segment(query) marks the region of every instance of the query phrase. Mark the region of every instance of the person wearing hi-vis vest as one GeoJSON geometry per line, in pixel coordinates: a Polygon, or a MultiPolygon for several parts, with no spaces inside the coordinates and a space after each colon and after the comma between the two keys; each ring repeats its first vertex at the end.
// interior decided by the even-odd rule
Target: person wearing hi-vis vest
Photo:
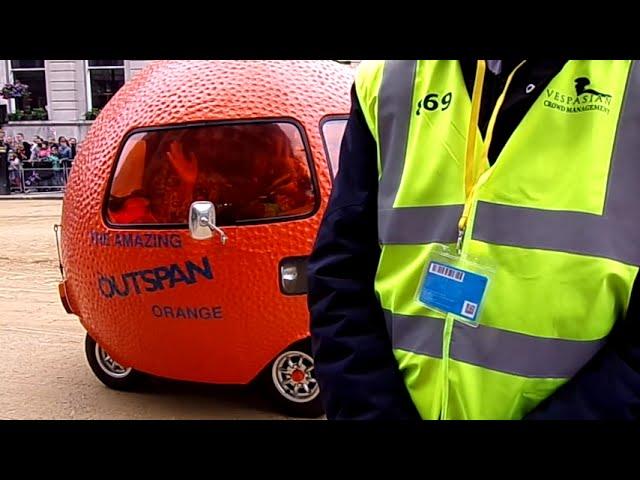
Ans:
{"type": "Polygon", "coordinates": [[[640,64],[623,60],[478,60],[434,61],[365,61],[358,66],[352,93],[352,109],[342,142],[339,170],[309,263],[309,303],[315,368],[328,419],[631,419],[640,417],[640,287],[637,280],[640,263],[640,216],[637,205],[640,192],[640,64]]]}

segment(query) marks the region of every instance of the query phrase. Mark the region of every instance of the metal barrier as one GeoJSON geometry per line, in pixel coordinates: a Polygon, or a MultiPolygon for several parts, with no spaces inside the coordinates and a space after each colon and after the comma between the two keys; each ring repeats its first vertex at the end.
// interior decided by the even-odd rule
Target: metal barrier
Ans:
{"type": "Polygon", "coordinates": [[[57,168],[53,166],[52,162],[44,161],[35,162],[25,161],[20,163],[19,170],[10,170],[9,173],[11,192],[22,193],[30,193],[47,191],[51,192],[56,191],[64,192],[74,162],[65,161],[57,168]]]}

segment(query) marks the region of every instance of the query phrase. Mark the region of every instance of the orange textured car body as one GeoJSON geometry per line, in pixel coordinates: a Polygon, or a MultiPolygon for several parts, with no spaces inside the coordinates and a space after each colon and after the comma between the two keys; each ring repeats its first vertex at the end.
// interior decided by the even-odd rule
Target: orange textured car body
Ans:
{"type": "MultiPolygon", "coordinates": [[[[309,335],[306,295],[284,295],[281,289],[280,266],[283,259],[308,256],[330,192],[332,180],[322,130],[323,121],[332,116],[349,114],[349,90],[354,75],[351,68],[332,61],[154,61],[120,89],[104,108],[88,134],[75,161],[65,195],[62,218],[62,258],[65,274],[64,297],[89,334],[119,363],[150,374],[176,379],[216,383],[248,383],[282,350],[309,335]],[[121,202],[125,210],[109,213],[106,205],[110,198],[115,169],[127,138],[148,128],[251,120],[292,121],[297,126],[307,147],[316,200],[310,213],[287,220],[223,226],[228,239],[224,246],[218,236],[205,240],[193,240],[187,227],[125,225],[137,217],[143,223],[155,218],[148,201],[131,195],[121,202]],[[171,243],[157,241],[156,234],[171,239],[171,243]]],[[[280,179],[279,196],[284,198],[300,184],[298,171],[287,179],[280,179]]],[[[290,197],[305,202],[304,194],[290,197]]]]}

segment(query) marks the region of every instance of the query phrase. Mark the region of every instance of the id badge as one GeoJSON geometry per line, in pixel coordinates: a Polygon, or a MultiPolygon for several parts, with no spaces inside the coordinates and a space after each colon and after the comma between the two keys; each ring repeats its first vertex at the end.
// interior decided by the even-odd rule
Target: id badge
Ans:
{"type": "Polygon", "coordinates": [[[458,255],[455,246],[450,247],[445,245],[437,244],[433,249],[428,258],[417,297],[418,301],[425,306],[455,319],[473,326],[478,326],[482,310],[483,302],[495,271],[494,267],[465,255],[458,255]]]}

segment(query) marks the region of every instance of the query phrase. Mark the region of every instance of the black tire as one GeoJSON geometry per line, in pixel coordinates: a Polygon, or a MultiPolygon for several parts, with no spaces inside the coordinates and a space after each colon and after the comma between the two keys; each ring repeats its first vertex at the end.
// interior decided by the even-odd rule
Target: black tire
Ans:
{"type": "Polygon", "coordinates": [[[95,376],[105,385],[110,388],[116,390],[129,391],[134,390],[139,387],[145,376],[141,373],[132,369],[126,369],[120,372],[110,368],[101,355],[106,353],[87,332],[85,339],[85,354],[90,367],[95,376]]]}
{"type": "Polygon", "coordinates": [[[306,367],[313,365],[309,340],[294,345],[279,354],[269,365],[263,373],[263,383],[276,407],[280,411],[289,416],[304,418],[317,418],[325,414],[319,394],[319,387],[313,373],[313,368],[309,371],[298,369],[306,376],[302,382],[296,382],[285,385],[287,376],[282,370],[290,360],[297,365],[302,358],[302,365],[306,367]],[[296,383],[301,392],[296,400],[293,399],[294,395],[291,389],[296,387],[296,383]],[[310,393],[305,392],[303,384],[307,385],[310,393]]]}

